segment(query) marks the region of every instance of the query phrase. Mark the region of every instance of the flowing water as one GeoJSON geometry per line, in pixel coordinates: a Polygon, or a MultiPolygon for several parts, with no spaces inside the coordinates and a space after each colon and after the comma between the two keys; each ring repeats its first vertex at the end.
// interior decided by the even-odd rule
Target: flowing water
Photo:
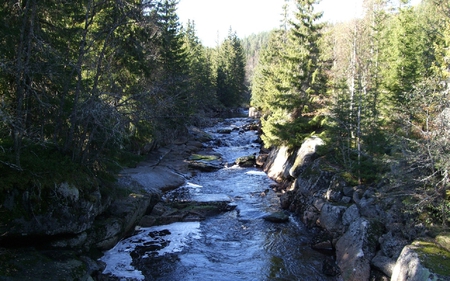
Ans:
{"type": "MultiPolygon", "coordinates": [[[[234,210],[216,215],[199,222],[179,222],[173,224],[140,229],[138,233],[121,241],[101,258],[107,265],[104,274],[109,274],[112,280],[215,280],[337,280],[326,276],[321,272],[324,256],[309,247],[311,235],[302,223],[291,215],[288,223],[273,223],[265,221],[262,217],[279,210],[279,197],[269,188],[273,182],[258,168],[244,168],[230,165],[215,172],[199,173],[191,179],[183,188],[188,195],[211,198],[228,196],[236,207],[234,210]]],[[[256,132],[242,130],[243,126],[253,121],[247,118],[231,118],[206,130],[217,140],[210,145],[220,140],[221,146],[213,149],[222,155],[224,162],[232,163],[239,157],[253,154],[259,151],[256,132]],[[223,128],[232,129],[231,133],[219,133],[223,128]]]]}

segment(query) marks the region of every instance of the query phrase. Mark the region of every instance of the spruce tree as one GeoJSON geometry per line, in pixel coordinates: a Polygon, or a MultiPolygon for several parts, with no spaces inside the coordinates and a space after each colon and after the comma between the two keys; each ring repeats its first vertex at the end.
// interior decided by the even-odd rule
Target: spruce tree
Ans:
{"type": "Polygon", "coordinates": [[[297,0],[296,4],[297,10],[295,14],[295,20],[291,21],[292,28],[289,30],[285,45],[281,52],[280,63],[275,70],[276,83],[270,111],[262,123],[267,145],[273,145],[285,144],[291,146],[299,146],[305,137],[320,131],[322,117],[320,112],[323,107],[322,102],[326,93],[324,67],[319,46],[323,24],[317,23],[323,13],[314,13],[314,5],[318,2],[311,0],[297,0]],[[271,138],[276,136],[277,140],[271,138]]]}

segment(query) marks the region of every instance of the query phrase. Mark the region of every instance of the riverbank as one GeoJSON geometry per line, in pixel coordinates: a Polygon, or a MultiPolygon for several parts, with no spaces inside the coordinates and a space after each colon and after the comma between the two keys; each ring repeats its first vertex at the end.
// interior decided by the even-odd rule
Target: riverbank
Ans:
{"type": "Polygon", "coordinates": [[[144,216],[150,214],[156,204],[161,201],[163,194],[184,184],[187,178],[191,177],[195,171],[189,168],[189,164],[186,160],[189,156],[203,148],[202,142],[208,140],[208,136],[198,128],[191,127],[188,134],[169,145],[152,152],[140,163],[136,167],[124,169],[118,176],[117,182],[105,191],[96,193],[96,199],[91,207],[85,203],[85,198],[79,194],[79,189],[71,185],[63,185],[55,190],[59,200],[55,202],[61,205],[59,211],[70,210],[72,214],[88,215],[83,225],[76,215],[66,216],[56,213],[43,213],[40,218],[21,221],[22,228],[17,235],[4,235],[0,240],[0,280],[92,280],[97,278],[104,268],[104,264],[97,261],[103,251],[112,248],[121,239],[133,231],[135,226],[140,223],[144,216]],[[52,230],[46,236],[45,232],[37,233],[33,226],[41,222],[46,222],[46,229],[52,230]],[[79,210],[75,206],[87,206],[79,210]],[[57,222],[52,225],[51,221],[57,222]]]}
{"type": "Polygon", "coordinates": [[[300,149],[292,151],[284,147],[273,149],[266,155],[267,159],[264,165],[264,171],[272,178],[280,183],[282,195],[281,200],[282,207],[294,213],[309,227],[318,229],[317,242],[311,246],[317,249],[330,249],[334,251],[335,258],[328,267],[336,266],[340,269],[329,274],[340,274],[344,280],[450,280],[449,243],[448,233],[434,233],[423,224],[414,219],[416,214],[408,212],[404,204],[408,201],[410,194],[400,192],[386,180],[375,185],[365,186],[351,186],[341,177],[339,171],[327,162],[326,157],[319,157],[315,150],[323,144],[319,138],[312,138],[305,141],[300,149]]]}

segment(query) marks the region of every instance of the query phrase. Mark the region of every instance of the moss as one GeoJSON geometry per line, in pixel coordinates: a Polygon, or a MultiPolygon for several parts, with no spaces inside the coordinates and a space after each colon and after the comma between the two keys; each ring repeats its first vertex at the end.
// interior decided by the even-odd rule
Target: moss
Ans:
{"type": "Polygon", "coordinates": [[[220,157],[216,155],[205,155],[197,154],[193,154],[190,156],[190,160],[198,160],[211,161],[218,160],[220,157]]]}
{"type": "Polygon", "coordinates": [[[450,233],[446,232],[447,233],[441,233],[436,236],[436,242],[442,247],[448,251],[450,251],[450,233]]]}
{"type": "Polygon", "coordinates": [[[450,276],[450,252],[440,247],[436,243],[429,241],[417,241],[413,244],[417,247],[416,250],[420,257],[423,264],[426,268],[430,269],[430,271],[443,276],[450,276]]]}

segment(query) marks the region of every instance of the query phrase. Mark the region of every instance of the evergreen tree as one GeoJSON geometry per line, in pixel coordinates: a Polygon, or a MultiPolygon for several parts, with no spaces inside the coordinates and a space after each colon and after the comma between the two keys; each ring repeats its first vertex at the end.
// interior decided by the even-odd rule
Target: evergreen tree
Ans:
{"type": "Polygon", "coordinates": [[[217,106],[217,100],[216,93],[213,82],[213,74],[210,60],[207,57],[205,48],[201,45],[200,41],[196,35],[195,25],[194,21],[188,21],[187,25],[184,31],[184,47],[187,54],[189,66],[189,80],[190,88],[189,107],[196,112],[203,110],[208,111],[217,106]]]}
{"type": "Polygon", "coordinates": [[[228,36],[221,45],[218,51],[217,62],[217,96],[222,105],[226,107],[234,107],[239,106],[244,102],[245,98],[244,94],[246,90],[245,81],[245,64],[243,50],[241,43],[236,34],[230,29],[228,36]]]}
{"type": "Polygon", "coordinates": [[[289,31],[285,47],[283,48],[279,67],[275,69],[277,79],[273,98],[274,102],[271,106],[270,112],[262,122],[266,145],[274,145],[285,144],[291,146],[297,146],[301,144],[305,136],[314,134],[316,130],[320,130],[322,118],[319,113],[323,106],[322,102],[326,93],[324,69],[324,65],[321,59],[321,52],[319,45],[323,24],[316,23],[322,14],[313,12],[316,1],[306,0],[296,0],[297,11],[295,15],[295,21],[291,21],[292,27],[289,31]],[[272,139],[275,135],[278,140],[272,139]]]}

